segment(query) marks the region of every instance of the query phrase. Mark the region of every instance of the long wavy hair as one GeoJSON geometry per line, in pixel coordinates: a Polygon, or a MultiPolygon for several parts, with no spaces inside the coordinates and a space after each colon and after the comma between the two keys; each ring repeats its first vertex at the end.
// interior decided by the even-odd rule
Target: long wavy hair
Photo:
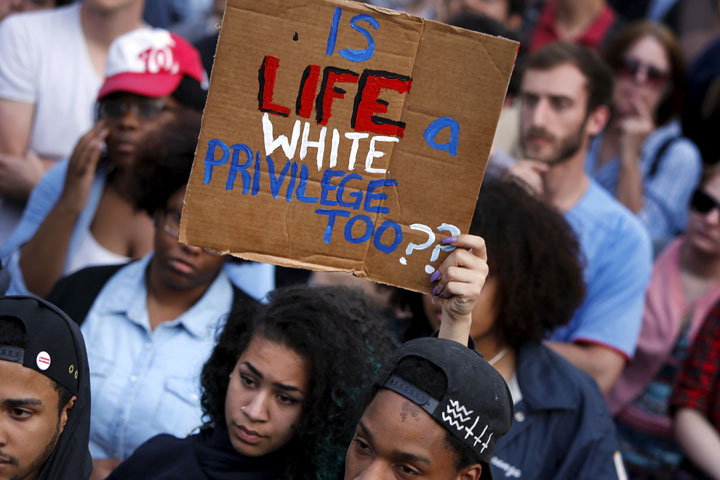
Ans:
{"type": "Polygon", "coordinates": [[[294,427],[295,435],[289,446],[289,456],[283,478],[302,479],[335,480],[341,476],[347,447],[351,441],[356,424],[362,412],[362,398],[387,357],[392,352],[394,345],[383,318],[361,292],[341,287],[317,287],[295,286],[273,291],[270,295],[268,303],[231,312],[211,356],[203,368],[201,376],[202,396],[201,402],[207,426],[224,421],[225,398],[229,381],[228,377],[243,352],[253,338],[259,336],[283,345],[308,360],[310,385],[303,403],[301,420],[294,427]]]}

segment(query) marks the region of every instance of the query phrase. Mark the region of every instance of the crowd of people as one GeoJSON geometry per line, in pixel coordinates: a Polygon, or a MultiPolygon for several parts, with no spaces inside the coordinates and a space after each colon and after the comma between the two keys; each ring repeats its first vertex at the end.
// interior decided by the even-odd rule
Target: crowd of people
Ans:
{"type": "Polygon", "coordinates": [[[194,157],[224,3],[206,0],[85,0],[75,3],[34,0],[0,0],[0,295],[0,386],[0,479],[410,479],[720,479],[720,150],[713,137],[720,128],[720,0],[375,0],[370,3],[521,42],[516,69],[511,80],[469,232],[443,240],[455,248],[429,280],[430,296],[369,282],[344,273],[294,271],[240,260],[178,242],[183,200],[194,157]]]}

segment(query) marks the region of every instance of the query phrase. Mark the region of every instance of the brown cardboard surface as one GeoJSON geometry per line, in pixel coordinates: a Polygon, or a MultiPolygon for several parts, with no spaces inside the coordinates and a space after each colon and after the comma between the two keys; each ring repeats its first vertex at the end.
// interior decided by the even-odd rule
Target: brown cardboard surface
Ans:
{"type": "Polygon", "coordinates": [[[442,238],[468,230],[518,45],[508,40],[474,33],[400,13],[353,2],[322,0],[228,0],[217,50],[207,105],[182,217],[180,241],[214,249],[248,259],[323,270],[344,270],[377,281],[423,292],[430,291],[428,277],[447,255],[447,250],[432,258],[442,238]],[[291,148],[295,128],[297,132],[296,148],[268,150],[268,144],[282,134],[291,148]],[[324,130],[324,153],[318,162],[318,142],[324,130]],[[455,149],[448,147],[455,124],[457,129],[455,149]],[[382,155],[368,156],[372,144],[382,155]],[[355,149],[354,168],[348,165],[355,149]],[[331,166],[332,151],[337,161],[331,166]]]}

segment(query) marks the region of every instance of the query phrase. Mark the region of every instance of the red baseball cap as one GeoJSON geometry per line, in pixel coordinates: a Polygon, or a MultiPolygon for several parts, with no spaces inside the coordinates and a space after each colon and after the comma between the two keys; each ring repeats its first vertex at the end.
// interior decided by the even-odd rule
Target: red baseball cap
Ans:
{"type": "Polygon", "coordinates": [[[105,73],[105,80],[98,94],[98,100],[114,92],[127,92],[150,97],[160,97],[172,94],[178,87],[184,74],[198,81],[207,90],[208,82],[198,51],[183,38],[164,29],[141,28],[120,36],[114,40],[109,49],[105,73]]]}

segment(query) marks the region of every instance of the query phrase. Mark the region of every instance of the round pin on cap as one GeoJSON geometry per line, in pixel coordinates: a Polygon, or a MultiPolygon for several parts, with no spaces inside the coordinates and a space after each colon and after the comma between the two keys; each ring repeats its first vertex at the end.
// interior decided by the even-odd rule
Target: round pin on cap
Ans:
{"type": "Polygon", "coordinates": [[[37,354],[36,361],[37,367],[41,370],[46,370],[50,367],[51,361],[50,355],[46,351],[42,351],[37,354]]]}

